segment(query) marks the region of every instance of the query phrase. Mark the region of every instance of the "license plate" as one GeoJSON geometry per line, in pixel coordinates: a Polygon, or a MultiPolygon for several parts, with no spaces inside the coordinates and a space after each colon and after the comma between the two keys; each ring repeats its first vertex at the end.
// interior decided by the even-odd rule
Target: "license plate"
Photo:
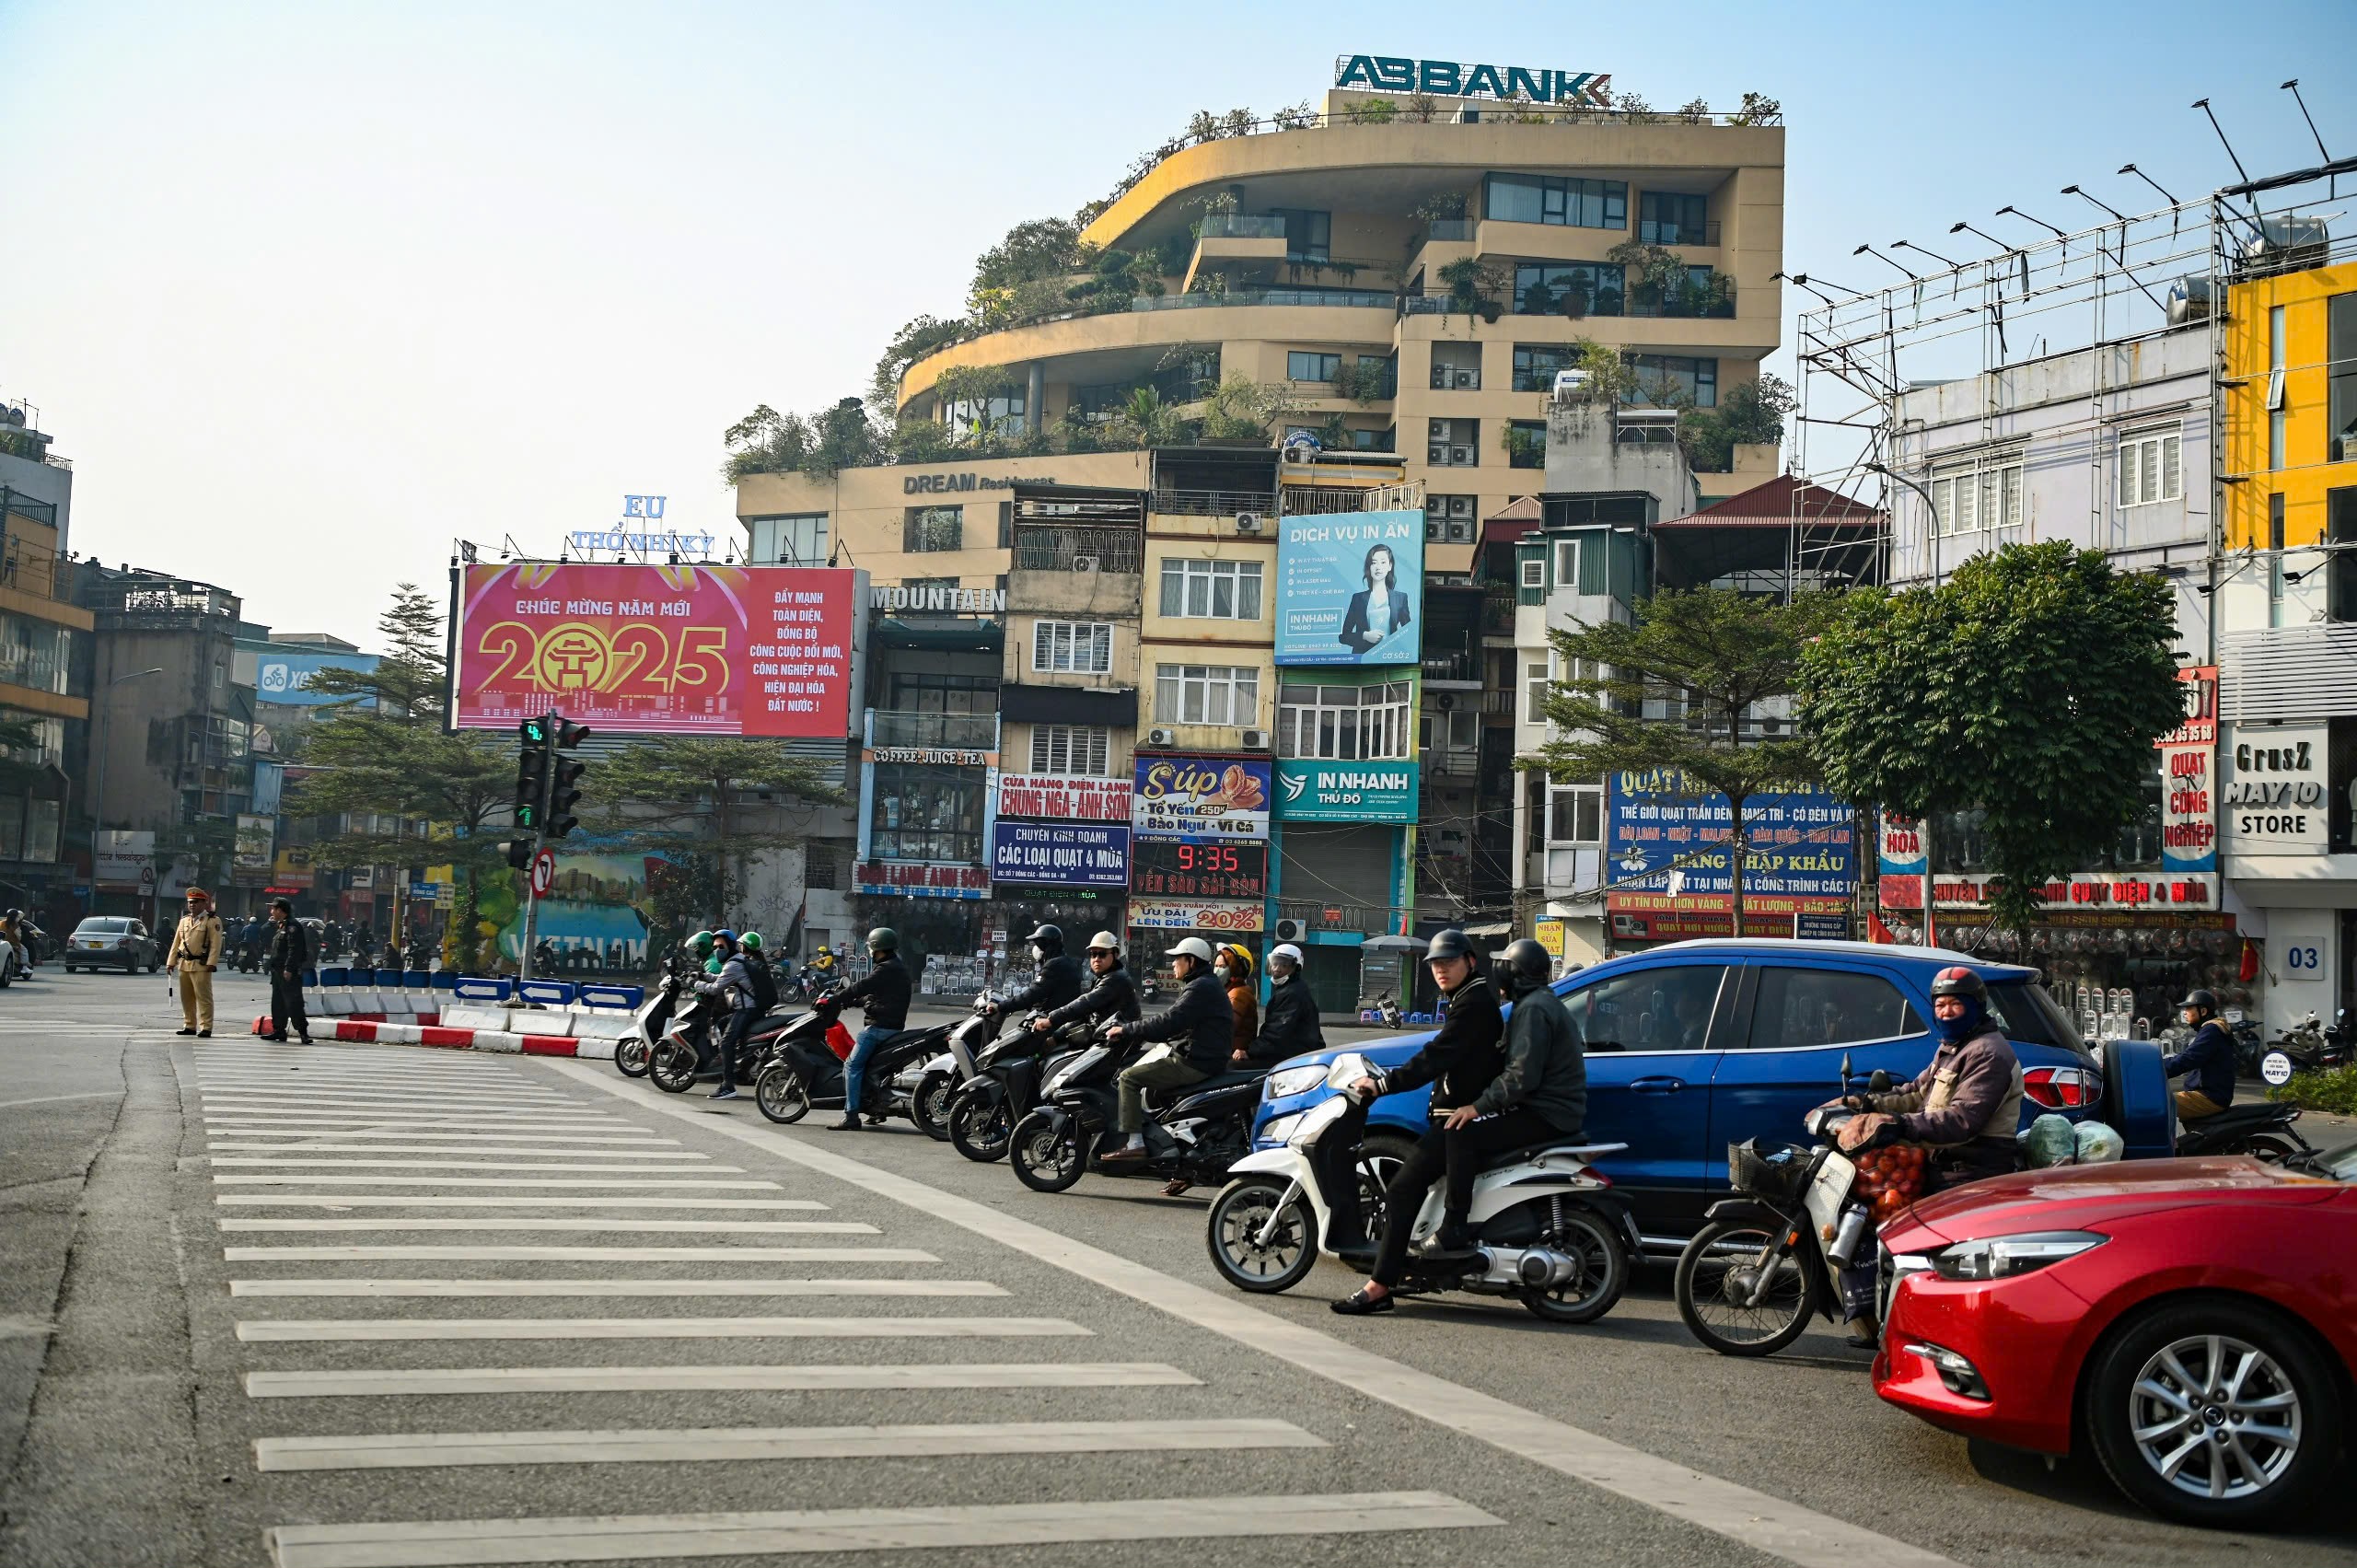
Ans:
{"type": "Polygon", "coordinates": [[[102,948],[105,945],[102,941],[87,940],[81,944],[84,948],[95,950],[102,948]]]}

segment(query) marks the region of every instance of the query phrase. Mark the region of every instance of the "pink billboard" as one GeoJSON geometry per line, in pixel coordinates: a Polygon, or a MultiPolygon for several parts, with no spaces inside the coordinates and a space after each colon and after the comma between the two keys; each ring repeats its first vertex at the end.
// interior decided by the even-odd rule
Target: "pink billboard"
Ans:
{"type": "Polygon", "coordinates": [[[853,571],[798,567],[521,563],[464,567],[455,579],[453,726],[504,727],[551,709],[603,732],[826,738],[849,734],[857,576],[853,571]]]}

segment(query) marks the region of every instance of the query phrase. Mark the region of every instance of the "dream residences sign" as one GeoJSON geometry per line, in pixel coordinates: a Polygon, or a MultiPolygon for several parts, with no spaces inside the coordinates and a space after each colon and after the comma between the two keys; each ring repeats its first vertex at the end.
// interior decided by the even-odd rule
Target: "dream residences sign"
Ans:
{"type": "Polygon", "coordinates": [[[1284,665],[1407,665],[1420,663],[1424,513],[1419,509],[1293,516],[1280,519],[1275,663],[1284,665]]]}

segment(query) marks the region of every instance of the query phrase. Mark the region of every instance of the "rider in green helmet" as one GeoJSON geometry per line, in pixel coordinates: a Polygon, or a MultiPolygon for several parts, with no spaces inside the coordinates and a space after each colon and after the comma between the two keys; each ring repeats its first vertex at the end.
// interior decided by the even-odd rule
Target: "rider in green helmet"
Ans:
{"type": "Polygon", "coordinates": [[[698,931],[686,939],[686,947],[699,959],[711,957],[714,945],[714,933],[707,928],[698,931]]]}

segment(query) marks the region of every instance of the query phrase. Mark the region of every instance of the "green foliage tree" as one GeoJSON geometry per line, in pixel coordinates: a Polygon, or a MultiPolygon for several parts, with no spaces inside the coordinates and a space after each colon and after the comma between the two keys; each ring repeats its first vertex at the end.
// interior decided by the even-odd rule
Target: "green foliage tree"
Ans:
{"type": "Polygon", "coordinates": [[[1678,436],[1691,468],[1700,472],[1724,472],[1733,470],[1733,447],[1738,444],[1782,444],[1784,419],[1798,404],[1793,387],[1773,373],[1762,373],[1756,381],[1737,382],[1722,391],[1716,408],[1688,407],[1679,421],[1678,436]]]}
{"type": "Polygon", "coordinates": [[[2019,931],[2037,918],[2043,886],[2095,861],[2141,810],[2156,740],[2182,719],[2171,588],[2157,574],[2119,575],[2102,553],[2055,541],[2007,547],[1971,558],[1943,585],[1898,593],[1853,592],[1802,659],[1799,719],[1829,784],[1839,796],[1920,818],[1929,830],[1940,812],[1982,810],[1995,874],[1989,900],[1997,923],[2019,931]]]}
{"type": "Polygon", "coordinates": [[[797,472],[824,481],[842,469],[874,463],[886,458],[887,444],[869,421],[860,398],[847,398],[812,416],[780,414],[764,403],[724,431],[724,444],[730,453],[723,468],[724,482],[734,483],[751,474],[797,472]]]}
{"type": "Polygon", "coordinates": [[[1207,394],[1200,435],[1209,439],[1247,440],[1269,436],[1271,426],[1301,405],[1283,384],[1259,384],[1239,373],[1228,376],[1207,394]]]}
{"type": "Polygon", "coordinates": [[[440,724],[447,703],[448,659],[441,603],[412,582],[396,584],[390,604],[378,619],[377,629],[389,647],[373,670],[330,667],[315,672],[306,687],[312,694],[338,700],[339,704],[364,703],[372,705],[377,717],[406,727],[440,724]]]}
{"type": "Polygon", "coordinates": [[[923,314],[903,325],[889,340],[873,372],[868,396],[869,410],[877,420],[889,423],[898,419],[900,378],[915,361],[972,335],[972,330],[963,320],[946,320],[923,314]]]}
{"type": "Polygon", "coordinates": [[[1819,777],[1817,754],[1802,740],[1761,734],[1755,705],[1794,693],[1803,651],[1836,614],[1837,598],[1810,593],[1785,603],[1707,588],[1659,594],[1643,606],[1638,622],[1583,624],[1551,634],[1566,677],[1554,683],[1545,702],[1546,717],[1563,734],[1519,765],[1561,778],[1590,778],[1619,772],[1674,771],[1697,796],[1723,795],[1728,799],[1735,935],[1746,935],[1746,802],[1756,794],[1810,785],[1819,777]],[[1666,721],[1642,717],[1643,703],[1666,700],[1681,717],[1666,721]]]}

